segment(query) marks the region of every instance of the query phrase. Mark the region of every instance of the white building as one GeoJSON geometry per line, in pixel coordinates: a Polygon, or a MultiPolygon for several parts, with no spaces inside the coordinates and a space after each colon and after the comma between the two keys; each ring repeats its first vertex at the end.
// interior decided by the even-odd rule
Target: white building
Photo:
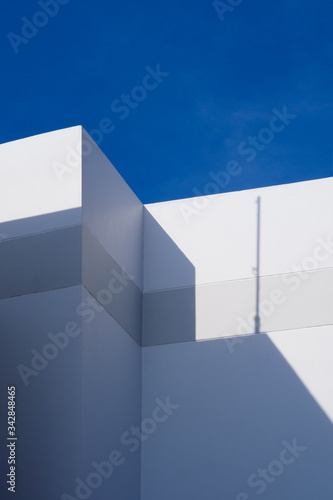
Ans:
{"type": "MultiPolygon", "coordinates": [[[[0,148],[1,175],[0,252],[2,275],[0,287],[2,421],[7,415],[7,386],[16,386],[17,432],[17,499],[54,500],[58,499],[199,500],[246,500],[260,498],[270,500],[332,500],[333,420],[333,178],[190,199],[143,205],[96,145],[80,126],[4,144],[0,148]]],[[[1,446],[2,498],[11,498],[4,477],[8,473],[7,449],[1,446]]],[[[8,431],[2,426],[3,444],[8,431]]]]}

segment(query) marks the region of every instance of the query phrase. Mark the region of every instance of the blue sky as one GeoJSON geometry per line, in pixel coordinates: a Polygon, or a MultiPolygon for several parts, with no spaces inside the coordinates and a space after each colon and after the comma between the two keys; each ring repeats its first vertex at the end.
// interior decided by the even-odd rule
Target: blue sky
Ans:
{"type": "Polygon", "coordinates": [[[55,15],[35,16],[42,9],[38,2],[19,0],[5,5],[0,21],[2,67],[0,100],[2,113],[1,143],[49,131],[81,124],[88,131],[99,128],[104,119],[108,119],[109,131],[100,135],[100,147],[138,196],[145,203],[188,197],[203,193],[212,179],[210,174],[225,172],[230,161],[237,162],[237,175],[232,175],[221,192],[313,179],[332,175],[333,48],[332,3],[327,1],[317,3],[307,0],[280,0],[274,3],[263,0],[243,0],[231,10],[219,16],[211,1],[198,0],[138,2],[124,0],[120,2],[76,0],[62,0],[55,15]],[[290,116],[289,123],[275,122],[274,132],[269,130],[276,112],[283,113],[284,108],[290,116]],[[158,66],[163,74],[155,89],[154,78],[144,77],[158,66]],[[116,112],[125,93],[131,97],[126,111],[116,112]],[[23,17],[47,25],[37,28],[25,28],[23,17]],[[262,137],[254,148],[255,154],[249,152],[249,138],[262,137]],[[142,91],[142,81],[149,81],[149,90],[142,91]],[[8,38],[8,33],[22,36],[24,40],[13,37],[8,38]]]}

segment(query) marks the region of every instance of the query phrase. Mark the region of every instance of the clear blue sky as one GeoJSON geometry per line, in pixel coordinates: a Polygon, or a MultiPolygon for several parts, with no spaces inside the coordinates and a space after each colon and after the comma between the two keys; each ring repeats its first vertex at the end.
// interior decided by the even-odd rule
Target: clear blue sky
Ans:
{"type": "Polygon", "coordinates": [[[209,173],[225,171],[230,160],[239,162],[238,175],[233,175],[221,192],[332,176],[333,46],[332,3],[327,1],[315,3],[311,0],[244,0],[220,18],[211,1],[197,0],[136,2],[132,1],[73,0],[53,8],[60,11],[51,17],[34,15],[42,9],[37,2],[19,0],[5,4],[0,20],[2,58],[1,91],[1,143],[49,131],[81,124],[88,132],[99,127],[104,117],[112,121],[113,132],[103,133],[100,147],[142,201],[146,203],[193,196],[202,192],[211,180],[209,173]],[[273,109],[282,112],[285,105],[288,114],[297,115],[281,130],[282,121],[273,120],[274,132],[267,131],[274,115],[273,109]],[[147,77],[147,66],[154,70],[158,64],[164,75],[156,87],[152,78],[147,77]],[[25,26],[24,17],[46,25],[34,31],[25,26]],[[256,138],[259,134],[267,144],[248,145],[250,136],[256,138]],[[130,105],[118,102],[133,92],[138,101],[130,97],[130,105]],[[145,81],[150,90],[134,89],[145,81]],[[9,32],[25,37],[8,39],[9,32]]]}

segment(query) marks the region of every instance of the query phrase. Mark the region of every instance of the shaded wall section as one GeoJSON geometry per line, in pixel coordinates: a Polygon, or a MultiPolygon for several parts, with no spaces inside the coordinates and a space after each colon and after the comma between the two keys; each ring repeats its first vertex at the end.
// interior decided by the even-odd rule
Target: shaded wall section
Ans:
{"type": "Polygon", "coordinates": [[[141,363],[142,324],[143,236],[143,206],[113,166],[87,134],[82,129],[82,275],[83,293],[80,311],[83,327],[82,374],[82,468],[80,478],[90,490],[96,500],[103,500],[107,497],[140,500],[141,463],[139,449],[132,453],[124,437],[132,426],[140,425],[142,384],[141,363]],[[89,477],[96,479],[97,472],[102,482],[89,485],[89,477]]]}
{"type": "Polygon", "coordinates": [[[322,364],[323,356],[314,349],[317,343],[324,342],[331,354],[333,345],[333,330],[330,326],[330,336],[320,328],[314,329],[311,337],[307,336],[307,342],[313,345],[313,353],[308,365],[308,380],[317,380],[310,393],[305,382],[296,375],[291,362],[295,349],[302,350],[302,330],[276,334],[277,339],[284,334],[284,356],[275,346],[268,336],[263,334],[239,338],[201,342],[190,342],[143,348],[143,416],[152,412],[152,402],[156,397],[167,396],[176,408],[166,423],[160,425],[153,436],[143,443],[142,456],[142,500],[191,498],[197,500],[202,498],[240,500],[259,498],[270,500],[282,498],[288,500],[296,498],[326,500],[332,496],[331,464],[333,459],[333,425],[316,394],[321,395],[321,403],[331,399],[333,373],[332,365],[322,364]],[[263,478],[259,469],[265,469],[267,475],[263,478]],[[326,398],[322,393],[322,386],[326,388],[326,398]],[[284,357],[289,352],[289,363],[284,357]]]}
{"type": "Polygon", "coordinates": [[[91,473],[101,471],[108,477],[103,477],[101,486],[96,489],[92,488],[94,500],[102,500],[109,498],[140,500],[140,488],[141,460],[139,447],[132,451],[130,439],[131,428],[141,424],[141,396],[142,392],[141,369],[141,348],[121,327],[92,297],[84,288],[82,298],[85,303],[91,299],[94,306],[95,316],[91,322],[84,322],[83,328],[82,389],[82,461],[81,478],[85,482],[91,473]],[[117,459],[111,471],[106,464],[115,452],[117,459]]]}
{"type": "MultiPolygon", "coordinates": [[[[73,480],[80,472],[81,436],[81,333],[77,321],[76,307],[81,302],[81,285],[63,289],[31,294],[0,300],[1,342],[0,382],[2,398],[1,407],[1,442],[6,444],[7,432],[7,386],[16,386],[16,423],[17,433],[16,458],[16,490],[15,497],[20,500],[28,498],[46,498],[52,500],[59,500],[63,492],[70,488],[73,480]],[[71,335],[65,334],[65,326],[73,327],[75,321],[75,326],[70,331],[71,335]]],[[[5,474],[1,474],[1,498],[12,498],[13,494],[7,490],[5,474]]],[[[0,451],[2,472],[8,471],[6,445],[2,445],[0,451]]]]}
{"type": "MultiPolygon", "coordinates": [[[[1,178],[0,239],[1,282],[0,289],[0,328],[1,412],[1,423],[7,422],[7,386],[16,386],[16,426],[17,430],[16,465],[16,498],[24,500],[28,497],[58,499],[80,472],[81,434],[81,374],[82,354],[81,323],[76,310],[81,301],[81,163],[63,183],[54,172],[54,162],[65,164],[70,150],[81,151],[81,127],[67,129],[6,144],[0,147],[1,178]]],[[[4,472],[1,476],[1,498],[11,498],[4,472]]],[[[0,451],[2,471],[8,473],[7,450],[3,445],[0,451]]],[[[1,425],[1,442],[6,443],[8,426],[1,425]]]]}
{"type": "Polygon", "coordinates": [[[143,346],[164,344],[172,342],[196,340],[196,326],[195,322],[196,308],[195,290],[193,286],[189,287],[188,283],[195,285],[195,270],[194,266],[172,239],[168,233],[145,208],[144,213],[144,258],[143,262],[144,272],[143,316],[142,320],[143,330],[143,346]],[[174,275],[178,280],[176,287],[173,280],[174,275]]]}

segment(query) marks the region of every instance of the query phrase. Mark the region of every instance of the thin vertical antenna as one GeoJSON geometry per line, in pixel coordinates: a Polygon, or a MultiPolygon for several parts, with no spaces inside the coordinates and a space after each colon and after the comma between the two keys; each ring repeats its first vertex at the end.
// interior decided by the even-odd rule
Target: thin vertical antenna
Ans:
{"type": "Polygon", "coordinates": [[[257,217],[257,254],[256,277],[256,305],[255,328],[255,334],[260,333],[260,315],[259,311],[260,293],[260,218],[261,200],[259,196],[256,202],[258,206],[257,217]]]}

